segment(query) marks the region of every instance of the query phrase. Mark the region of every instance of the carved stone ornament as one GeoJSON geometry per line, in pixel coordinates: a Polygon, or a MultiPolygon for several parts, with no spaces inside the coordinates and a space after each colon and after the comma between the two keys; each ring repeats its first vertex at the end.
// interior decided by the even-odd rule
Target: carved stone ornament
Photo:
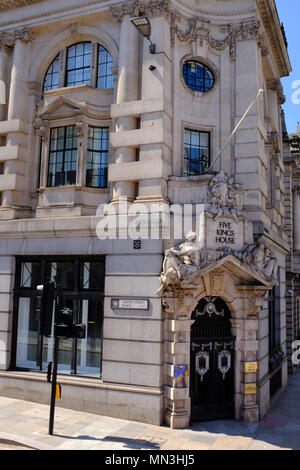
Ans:
{"type": "Polygon", "coordinates": [[[138,0],[133,2],[123,4],[119,6],[113,7],[110,8],[112,19],[121,19],[125,15],[131,15],[159,16],[167,9],[169,5],[169,1],[163,0],[153,0],[149,2],[146,2],[138,0]]]}
{"type": "Polygon", "coordinates": [[[111,15],[113,19],[120,19],[125,15],[135,15],[158,16],[163,15],[170,21],[171,27],[171,41],[173,45],[176,36],[180,42],[191,42],[200,41],[201,45],[205,39],[212,48],[220,51],[229,46],[230,59],[235,60],[236,56],[236,44],[238,40],[245,40],[251,38],[257,38],[258,44],[262,49],[264,44],[260,30],[260,23],[255,18],[235,24],[220,25],[220,33],[224,35],[224,39],[217,39],[213,37],[210,32],[210,22],[204,18],[197,16],[189,18],[183,18],[182,14],[175,8],[174,8],[169,0],[159,0],[145,1],[137,0],[133,2],[123,3],[122,5],[111,7],[111,15]],[[185,22],[187,27],[183,28],[181,24],[185,22]]]}
{"type": "Polygon", "coordinates": [[[229,45],[229,53],[232,60],[236,60],[236,44],[238,40],[245,40],[251,38],[257,38],[260,46],[262,43],[261,36],[259,33],[259,22],[255,19],[235,24],[220,25],[220,33],[224,35],[224,39],[217,39],[213,38],[210,32],[210,22],[200,17],[194,17],[186,20],[187,26],[185,30],[180,27],[178,23],[178,16],[180,19],[180,15],[173,15],[171,17],[173,21],[171,25],[171,38],[173,43],[176,36],[180,42],[194,42],[200,40],[201,45],[204,39],[207,41],[211,48],[222,51],[229,45]]]}
{"type": "Polygon", "coordinates": [[[205,297],[204,300],[206,300],[206,303],[203,311],[198,311],[200,310],[196,309],[196,316],[202,316],[208,314],[209,318],[210,317],[214,315],[219,316],[224,316],[224,309],[220,311],[217,310],[215,303],[214,303],[217,298],[218,297],[205,297]]]}
{"type": "Polygon", "coordinates": [[[17,40],[21,40],[21,41],[26,43],[31,42],[33,42],[34,38],[34,36],[32,32],[27,28],[21,28],[23,29],[18,29],[11,32],[12,31],[2,31],[0,34],[0,47],[2,46],[13,47],[16,41],[17,40]]]}
{"type": "Polygon", "coordinates": [[[40,136],[43,142],[47,141],[49,136],[49,127],[47,122],[38,122],[34,123],[34,131],[37,136],[40,136]]]}
{"type": "MultiPolygon", "coordinates": [[[[191,231],[186,236],[186,241],[166,250],[160,280],[161,285],[156,294],[162,298],[166,289],[173,291],[177,289],[181,289],[199,282],[199,278],[203,269],[230,255],[239,260],[242,265],[253,270],[253,276],[259,274],[263,281],[271,287],[278,283],[278,262],[274,253],[267,246],[263,236],[254,243],[244,243],[243,235],[245,219],[242,213],[243,193],[241,186],[235,183],[234,179],[221,171],[209,180],[207,194],[207,204],[205,204],[204,221],[201,225],[203,232],[200,236],[201,242],[197,240],[196,233],[191,231]]],[[[214,298],[210,297],[204,312],[198,312],[198,315],[211,314],[216,314],[214,298]]],[[[216,285],[223,283],[223,275],[219,278],[214,280],[216,285]]]]}
{"type": "Polygon", "coordinates": [[[278,262],[275,255],[266,245],[266,243],[263,237],[260,237],[257,242],[252,244],[246,245],[242,251],[235,254],[241,261],[257,270],[261,275],[272,283],[276,284],[278,280],[278,271],[279,267],[278,262]]]}
{"type": "Polygon", "coordinates": [[[208,193],[207,200],[208,206],[206,210],[207,217],[211,217],[215,220],[221,217],[228,217],[233,219],[237,222],[245,220],[244,219],[241,209],[242,204],[241,195],[241,186],[235,183],[234,178],[227,176],[222,170],[218,175],[214,176],[210,181],[208,185],[208,193]]]}

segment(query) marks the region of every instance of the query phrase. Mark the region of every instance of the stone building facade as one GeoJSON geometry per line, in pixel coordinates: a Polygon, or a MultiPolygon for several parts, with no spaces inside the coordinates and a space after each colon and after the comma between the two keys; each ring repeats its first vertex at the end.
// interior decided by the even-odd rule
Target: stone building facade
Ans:
{"type": "Polygon", "coordinates": [[[255,421],[263,417],[273,399],[287,384],[286,327],[286,260],[290,250],[289,239],[284,227],[285,201],[281,106],[284,99],[280,78],[289,75],[291,67],[274,0],[160,0],[125,2],[117,0],[50,0],[0,1],[0,78],[5,85],[6,99],[0,106],[0,276],[0,394],[49,403],[49,387],[44,374],[53,352],[53,338],[39,337],[36,315],[36,286],[58,276],[62,284],[65,305],[73,310],[74,319],[88,325],[85,340],[62,340],[59,361],[60,380],[63,392],[61,406],[156,424],[166,423],[178,428],[205,417],[227,417],[255,421]],[[154,237],[125,236],[134,216],[150,209],[160,231],[154,237]],[[163,218],[171,206],[191,211],[192,229],[179,236],[175,225],[170,236],[163,236],[169,218],[163,218]],[[99,227],[105,226],[106,216],[122,215],[117,237],[99,237],[99,227]],[[219,159],[214,159],[260,89],[264,90],[219,159]],[[151,46],[130,20],[134,17],[146,17],[151,26],[151,46]],[[123,212],[125,198],[129,205],[123,212]]]}
{"type": "Polygon", "coordinates": [[[287,284],[287,319],[287,353],[289,370],[290,374],[295,372],[296,366],[293,362],[292,356],[295,351],[292,343],[300,339],[300,292],[299,237],[298,233],[299,225],[297,214],[299,213],[299,180],[300,174],[299,167],[300,149],[299,145],[300,141],[300,128],[298,123],[297,132],[288,135],[284,122],[284,114],[283,117],[283,136],[284,154],[285,176],[285,229],[288,235],[290,244],[290,252],[287,258],[286,274],[287,284]]]}

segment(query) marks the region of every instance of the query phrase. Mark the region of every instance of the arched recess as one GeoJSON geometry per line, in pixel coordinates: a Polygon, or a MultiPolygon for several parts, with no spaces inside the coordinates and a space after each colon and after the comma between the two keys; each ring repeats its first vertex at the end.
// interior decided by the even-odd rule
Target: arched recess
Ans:
{"type": "Polygon", "coordinates": [[[231,313],[225,302],[219,297],[204,297],[199,302],[192,315],[192,319],[190,343],[190,379],[191,421],[232,418],[234,417],[235,392],[234,388],[235,378],[234,368],[235,360],[235,352],[234,348],[235,338],[232,333],[231,322],[231,313]]]}
{"type": "Polygon", "coordinates": [[[78,42],[92,40],[90,41],[95,41],[102,45],[107,49],[111,56],[116,67],[118,64],[119,51],[116,43],[112,37],[106,32],[99,28],[88,26],[84,26],[78,25],[76,32],[72,32],[71,28],[68,28],[57,34],[53,34],[53,37],[47,39],[44,45],[35,57],[30,69],[30,82],[42,83],[45,75],[51,63],[56,57],[60,50],[78,42]]]}

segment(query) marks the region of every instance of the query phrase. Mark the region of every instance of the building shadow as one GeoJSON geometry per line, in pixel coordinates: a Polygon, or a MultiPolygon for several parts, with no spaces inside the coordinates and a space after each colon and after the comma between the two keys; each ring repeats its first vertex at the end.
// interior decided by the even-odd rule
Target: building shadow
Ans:
{"type": "Polygon", "coordinates": [[[120,443],[125,445],[125,449],[142,450],[160,450],[160,445],[154,442],[148,440],[128,438],[120,436],[107,436],[103,438],[98,438],[91,436],[87,435],[69,436],[55,433],[54,436],[59,437],[64,439],[79,440],[95,441],[101,443],[109,442],[114,443],[120,443]]]}

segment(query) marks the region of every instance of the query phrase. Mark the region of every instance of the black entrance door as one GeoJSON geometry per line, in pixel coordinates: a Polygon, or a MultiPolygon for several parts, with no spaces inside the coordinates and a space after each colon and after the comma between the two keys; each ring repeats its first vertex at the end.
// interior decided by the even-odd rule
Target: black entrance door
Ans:
{"type": "Polygon", "coordinates": [[[190,380],[191,410],[191,421],[198,421],[229,418],[234,417],[234,338],[231,333],[230,312],[225,303],[222,299],[215,297],[206,297],[199,302],[192,316],[195,321],[191,330],[191,357],[190,380]]]}

